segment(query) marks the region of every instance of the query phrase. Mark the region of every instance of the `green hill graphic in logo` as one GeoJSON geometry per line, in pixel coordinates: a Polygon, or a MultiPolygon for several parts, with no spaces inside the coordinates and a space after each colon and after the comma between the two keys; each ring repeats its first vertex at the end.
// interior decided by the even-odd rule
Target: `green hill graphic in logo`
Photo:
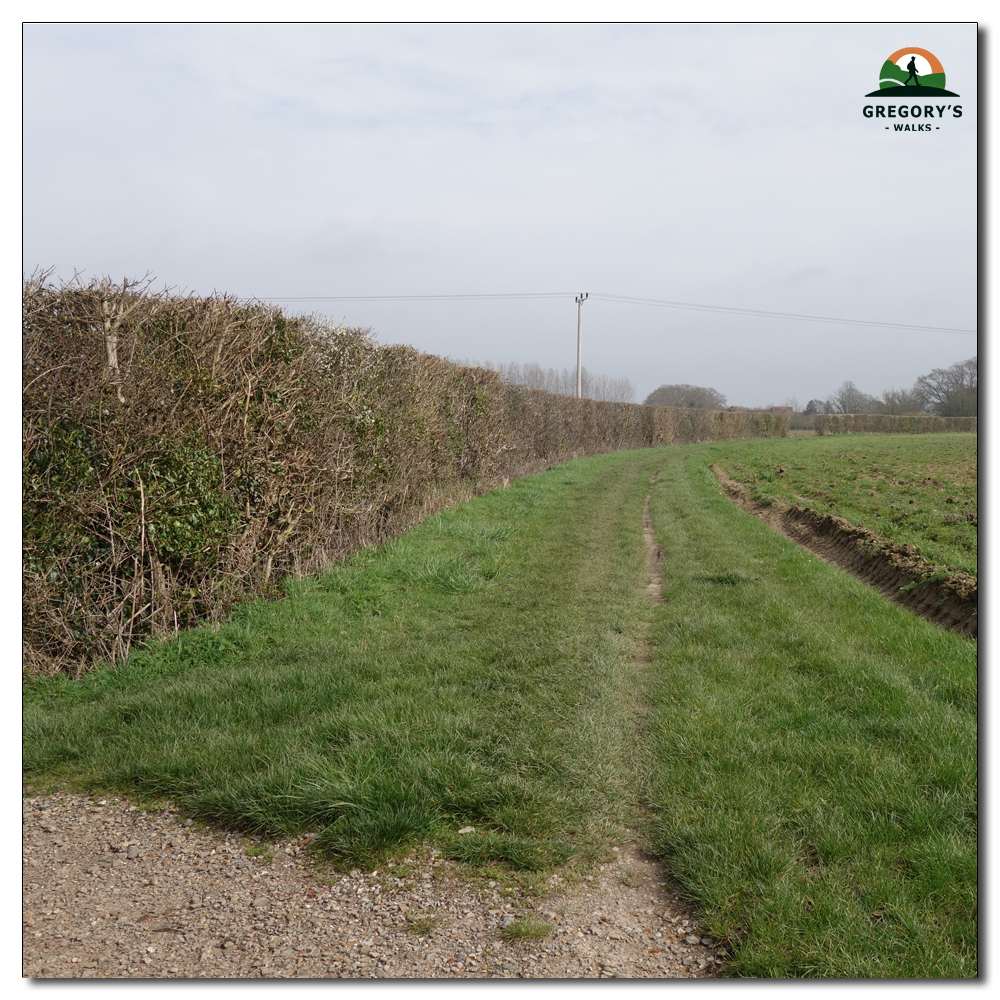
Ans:
{"type": "Polygon", "coordinates": [[[930,97],[961,96],[945,89],[945,74],[941,62],[928,50],[912,47],[900,49],[887,58],[880,72],[879,89],[866,95],[870,97],[902,96],[913,97],[923,96],[930,97]]]}

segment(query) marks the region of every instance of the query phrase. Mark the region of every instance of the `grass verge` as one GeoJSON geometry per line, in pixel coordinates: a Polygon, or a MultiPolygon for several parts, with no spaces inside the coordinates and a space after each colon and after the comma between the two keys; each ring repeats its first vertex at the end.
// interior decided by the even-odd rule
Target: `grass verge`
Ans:
{"type": "Polygon", "coordinates": [[[636,757],[634,656],[646,611],[641,509],[660,452],[643,451],[575,461],[427,520],[420,528],[377,551],[354,558],[326,576],[293,583],[284,601],[245,604],[219,631],[203,629],[142,651],[121,668],[100,670],[77,681],[52,676],[26,688],[24,770],[28,781],[170,799],[202,821],[275,837],[314,832],[316,849],[343,864],[373,864],[403,843],[432,838],[457,860],[538,871],[598,846],[635,797],[636,757]],[[454,835],[469,823],[475,834],[454,835]]]}
{"type": "Polygon", "coordinates": [[[655,761],[650,827],[653,842],[702,911],[708,932],[733,944],[732,973],[756,977],[975,977],[977,936],[976,644],[930,625],[796,546],[729,502],[708,469],[727,446],[670,451],[654,490],[652,512],[664,560],[664,602],[655,612],[654,710],[646,734],[655,761]]]}

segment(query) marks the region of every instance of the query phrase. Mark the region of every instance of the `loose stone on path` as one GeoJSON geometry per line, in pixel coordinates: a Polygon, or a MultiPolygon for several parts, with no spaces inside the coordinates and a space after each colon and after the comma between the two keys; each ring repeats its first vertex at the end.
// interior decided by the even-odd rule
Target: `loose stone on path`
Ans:
{"type": "Polygon", "coordinates": [[[460,881],[456,866],[432,852],[410,853],[402,864],[374,873],[323,873],[298,841],[271,845],[257,858],[247,853],[254,845],[238,835],[199,828],[170,809],[148,813],[121,799],[58,794],[24,798],[24,897],[23,976],[44,978],[702,978],[717,975],[723,957],[710,938],[700,935],[695,916],[666,882],[661,867],[628,844],[618,849],[619,860],[595,866],[589,880],[570,884],[556,873],[545,898],[502,895],[499,884],[488,880],[460,881]],[[542,921],[553,928],[545,939],[506,940],[499,931],[520,920],[542,921]]]}

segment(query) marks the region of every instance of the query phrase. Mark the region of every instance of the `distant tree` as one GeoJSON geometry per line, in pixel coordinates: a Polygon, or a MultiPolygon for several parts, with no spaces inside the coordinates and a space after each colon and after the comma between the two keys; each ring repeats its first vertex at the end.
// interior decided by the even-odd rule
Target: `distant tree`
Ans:
{"type": "Polygon", "coordinates": [[[913,390],[926,408],[941,416],[978,416],[978,371],[977,356],[966,360],[952,365],[946,369],[934,369],[928,374],[917,379],[913,390]]]}
{"type": "Polygon", "coordinates": [[[845,381],[841,386],[826,402],[828,412],[835,413],[872,413],[881,412],[882,402],[876,398],[865,393],[856,387],[852,381],[845,381]]]}
{"type": "MultiPolygon", "coordinates": [[[[487,361],[485,366],[501,373],[505,382],[543,390],[556,394],[576,396],[576,370],[565,368],[560,370],[552,368],[544,369],[537,363],[495,363],[487,361]]],[[[620,402],[635,402],[635,387],[627,377],[618,378],[591,373],[584,366],[581,370],[582,394],[584,398],[620,402]]]]}
{"type": "Polygon", "coordinates": [[[808,415],[826,413],[826,401],[819,399],[811,399],[807,404],[803,412],[808,415]]]}
{"type": "Polygon", "coordinates": [[[923,400],[914,389],[900,389],[892,388],[884,391],[882,395],[883,412],[892,415],[917,414],[924,410],[923,400]]]}
{"type": "Polygon", "coordinates": [[[684,408],[694,408],[720,410],[726,406],[726,397],[713,388],[696,386],[685,384],[662,385],[647,396],[643,403],[647,405],[657,405],[684,408]]]}
{"type": "Polygon", "coordinates": [[[606,401],[633,403],[635,399],[635,387],[627,377],[621,377],[617,378],[604,375],[595,375],[582,368],[584,387],[584,395],[589,398],[606,401]]]}

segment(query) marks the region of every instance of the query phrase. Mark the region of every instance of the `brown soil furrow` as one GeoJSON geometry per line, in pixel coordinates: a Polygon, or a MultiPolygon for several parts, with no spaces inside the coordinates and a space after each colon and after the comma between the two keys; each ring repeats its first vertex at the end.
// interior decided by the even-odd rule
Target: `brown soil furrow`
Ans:
{"type": "Polygon", "coordinates": [[[645,499],[643,514],[643,530],[647,555],[647,564],[650,572],[651,578],[646,590],[651,599],[655,603],[662,603],[661,587],[662,579],[662,552],[656,541],[650,510],[651,504],[652,489],[659,473],[658,469],[653,475],[650,486],[650,490],[645,499]]]}
{"type": "Polygon", "coordinates": [[[730,478],[722,468],[713,464],[712,469],[726,494],[738,505],[807,550],[858,578],[890,599],[936,624],[972,639],[978,638],[978,584],[975,578],[962,573],[941,574],[939,568],[921,557],[911,545],[902,546],[882,538],[869,529],[857,526],[836,515],[826,514],[796,504],[763,506],[753,501],[744,485],[730,478]]]}

